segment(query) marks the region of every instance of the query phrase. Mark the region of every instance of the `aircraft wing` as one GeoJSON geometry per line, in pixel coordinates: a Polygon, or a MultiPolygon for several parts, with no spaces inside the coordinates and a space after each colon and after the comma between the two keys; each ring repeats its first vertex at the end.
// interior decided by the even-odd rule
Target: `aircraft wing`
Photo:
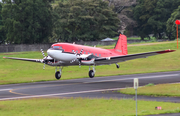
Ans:
{"type": "Polygon", "coordinates": [[[129,60],[131,60],[139,58],[146,58],[146,57],[155,55],[167,53],[176,51],[174,50],[165,50],[161,51],[157,51],[151,52],[142,53],[134,54],[119,56],[110,57],[102,58],[96,58],[94,62],[95,62],[96,65],[100,65],[111,64],[115,63],[122,62],[129,60]]]}
{"type": "Polygon", "coordinates": [[[20,60],[27,61],[36,62],[43,63],[43,60],[41,59],[34,59],[22,58],[9,57],[2,57],[8,59],[20,60]]]}

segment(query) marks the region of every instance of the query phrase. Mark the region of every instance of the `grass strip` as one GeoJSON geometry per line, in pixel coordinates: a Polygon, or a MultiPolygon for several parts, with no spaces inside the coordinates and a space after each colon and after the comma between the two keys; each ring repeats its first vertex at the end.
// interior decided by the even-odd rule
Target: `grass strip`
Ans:
{"type": "MultiPolygon", "coordinates": [[[[6,53],[0,53],[0,84],[24,83],[43,81],[56,80],[54,76],[55,68],[56,67],[51,67],[46,65],[46,69],[44,71],[43,69],[43,65],[44,64],[21,61],[12,60],[8,59],[3,59],[3,56],[9,57],[13,57],[32,58],[41,59],[43,58],[41,53],[40,51],[38,52],[28,52],[6,53]]],[[[149,57],[147,58],[133,60],[119,63],[121,69],[117,69],[115,65],[109,65],[97,66],[96,69],[96,77],[100,76],[121,75],[135,74],[144,73],[160,72],[167,71],[175,71],[180,70],[180,59],[179,61],[180,55],[180,50],[177,50],[176,52],[149,57]]],[[[128,46],[128,53],[130,54],[146,52],[162,50],[169,49],[176,49],[176,43],[165,43],[167,42],[160,44],[152,44],[140,46],[128,46]]],[[[89,78],[88,75],[89,66],[81,66],[81,68],[78,67],[80,66],[71,66],[69,67],[65,67],[63,68],[62,77],[61,79],[70,79],[85,78],[89,78]]]]}
{"type": "MultiPolygon", "coordinates": [[[[121,99],[122,100],[116,99],[98,99],[78,98],[68,98],[62,99],[42,98],[34,98],[32,99],[15,100],[9,101],[0,101],[0,109],[1,113],[0,115],[5,116],[57,116],[131,116],[135,115],[136,111],[135,110],[135,101],[133,100],[121,99]]],[[[180,111],[179,107],[180,103],[159,102],[151,101],[138,101],[138,115],[150,115],[154,114],[175,113],[179,113],[180,111]],[[156,108],[157,106],[161,106],[163,110],[155,110],[155,106],[156,108]]]]}
{"type": "MultiPolygon", "coordinates": [[[[153,96],[157,97],[159,96],[174,97],[180,97],[180,83],[175,83],[177,84],[163,84],[153,85],[153,83],[150,87],[150,83],[148,86],[139,87],[137,91],[139,92],[137,93],[138,95],[153,96]]],[[[135,93],[135,92],[134,88],[125,88],[127,89],[122,89],[118,92],[120,92],[124,94],[129,94],[134,95],[135,93]]]]}

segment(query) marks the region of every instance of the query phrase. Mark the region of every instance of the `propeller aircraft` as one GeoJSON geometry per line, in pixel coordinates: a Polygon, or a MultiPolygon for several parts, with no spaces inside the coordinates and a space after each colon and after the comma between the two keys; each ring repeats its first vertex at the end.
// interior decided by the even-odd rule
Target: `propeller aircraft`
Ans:
{"type": "Polygon", "coordinates": [[[140,58],[147,58],[145,57],[161,54],[172,52],[176,51],[174,50],[167,50],[148,52],[144,53],[132,54],[128,54],[127,47],[127,36],[123,35],[120,34],[117,42],[114,48],[115,49],[104,49],[93,47],[68,43],[56,43],[51,46],[47,51],[48,56],[45,56],[43,50],[41,49],[44,58],[42,59],[34,59],[24,58],[6,57],[2,57],[4,58],[18,60],[35,62],[44,63],[44,69],[46,64],[47,65],[56,67],[55,75],[56,79],[60,79],[61,78],[62,70],[64,66],[85,65],[89,66],[89,70],[88,74],[91,79],[95,76],[95,67],[99,65],[103,65],[116,64],[116,67],[119,68],[119,66],[117,63],[135,59],[140,58]],[[57,67],[59,67],[59,70],[57,70],[57,67]]]}

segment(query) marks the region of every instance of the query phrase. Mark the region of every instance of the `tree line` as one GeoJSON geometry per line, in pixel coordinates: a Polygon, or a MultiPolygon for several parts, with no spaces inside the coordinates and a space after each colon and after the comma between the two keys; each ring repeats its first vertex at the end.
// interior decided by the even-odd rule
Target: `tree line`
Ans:
{"type": "Polygon", "coordinates": [[[91,41],[100,40],[107,37],[114,37],[119,34],[122,23],[123,17],[119,17],[125,8],[128,13],[123,13],[129,18],[136,23],[128,23],[126,28],[124,32],[126,34],[129,30],[134,35],[140,36],[143,41],[145,37],[151,39],[150,34],[158,39],[162,39],[166,38],[171,39],[175,39],[176,27],[174,21],[180,18],[180,0],[133,0],[133,4],[128,4],[129,0],[63,0],[59,0],[58,4],[52,5],[51,3],[55,1],[53,0],[3,0],[3,3],[0,3],[0,43],[21,44],[45,43],[52,42],[64,41],[68,42],[79,41],[91,41]]]}
{"type": "Polygon", "coordinates": [[[1,36],[1,42],[5,42],[17,44],[22,44],[43,43],[61,41],[69,41],[67,42],[85,40],[83,41],[98,40],[107,37],[112,37],[117,36],[118,25],[120,21],[117,17],[117,14],[112,11],[112,8],[108,7],[108,2],[100,0],[86,0],[88,1],[80,0],[71,0],[61,1],[55,6],[53,8],[51,4],[52,0],[14,0],[13,2],[10,0],[4,0],[4,4],[1,4],[1,29],[1,33],[6,34],[3,36],[1,36]]]}
{"type": "Polygon", "coordinates": [[[175,24],[175,20],[180,18],[180,14],[179,13],[180,11],[178,7],[180,4],[180,0],[138,0],[139,3],[135,6],[134,11],[133,9],[134,14],[133,18],[135,19],[137,23],[137,27],[135,27],[135,33],[141,37],[141,39],[144,39],[146,37],[150,38],[149,35],[152,34],[158,39],[168,38],[169,39],[175,39],[175,29],[176,25],[175,24]]]}

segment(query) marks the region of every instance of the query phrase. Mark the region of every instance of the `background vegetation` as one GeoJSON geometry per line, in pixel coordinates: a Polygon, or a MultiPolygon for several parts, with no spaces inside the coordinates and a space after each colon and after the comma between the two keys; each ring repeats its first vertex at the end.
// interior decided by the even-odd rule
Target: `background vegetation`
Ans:
{"type": "Polygon", "coordinates": [[[75,41],[90,41],[103,39],[107,37],[115,37],[119,33],[123,33],[129,36],[135,35],[140,36],[143,41],[145,37],[151,39],[154,37],[157,39],[175,39],[175,28],[176,30],[175,20],[180,18],[179,13],[179,8],[180,0],[117,0],[22,0],[13,0],[13,2],[10,0],[3,0],[3,3],[0,3],[0,43],[28,44],[37,43],[42,43],[62,41],[66,41],[70,42],[75,41]]]}
{"type": "Polygon", "coordinates": [[[108,2],[105,2],[101,0],[88,0],[84,1],[80,0],[69,0],[66,2],[59,2],[57,6],[54,7],[54,11],[55,17],[57,17],[56,21],[54,21],[55,25],[54,32],[54,37],[57,38],[62,41],[76,41],[80,40],[87,41],[92,41],[97,40],[108,37],[113,37],[118,35],[117,32],[119,20],[116,13],[115,14],[109,6],[108,8],[108,2]]]}

